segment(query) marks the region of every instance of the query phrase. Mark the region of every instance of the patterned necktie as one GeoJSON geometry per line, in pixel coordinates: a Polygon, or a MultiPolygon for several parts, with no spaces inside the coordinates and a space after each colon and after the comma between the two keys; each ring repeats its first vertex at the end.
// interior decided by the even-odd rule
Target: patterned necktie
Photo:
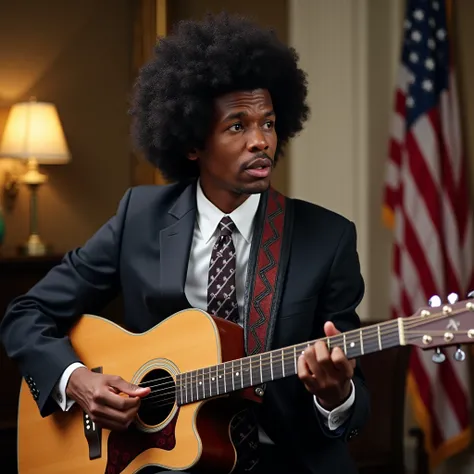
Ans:
{"type": "Polygon", "coordinates": [[[224,216],[219,224],[220,234],[213,248],[209,267],[207,299],[208,303],[208,312],[213,315],[222,317],[234,322],[238,322],[238,308],[236,296],[236,286],[235,282],[236,262],[235,249],[232,238],[232,234],[235,229],[235,225],[230,217],[224,216]]]}
{"type": "MultiPolygon", "coordinates": [[[[220,234],[213,248],[209,267],[208,286],[208,313],[237,323],[239,319],[238,306],[236,296],[236,282],[235,278],[236,266],[236,260],[235,249],[232,238],[232,234],[236,227],[230,216],[224,216],[219,224],[220,234]]],[[[236,474],[254,471],[259,461],[259,446],[258,431],[255,416],[252,410],[247,408],[236,414],[231,423],[231,437],[237,452],[238,461],[235,470],[236,474]]]]}

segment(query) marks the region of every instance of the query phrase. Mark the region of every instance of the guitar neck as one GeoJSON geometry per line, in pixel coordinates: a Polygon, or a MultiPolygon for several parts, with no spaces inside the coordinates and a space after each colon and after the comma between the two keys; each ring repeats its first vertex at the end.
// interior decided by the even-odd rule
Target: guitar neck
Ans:
{"type": "MultiPolygon", "coordinates": [[[[297,374],[297,362],[299,357],[305,349],[317,341],[303,343],[235,360],[189,372],[178,374],[176,382],[176,392],[178,404],[183,405],[210,398],[297,374]]],[[[330,350],[336,347],[341,348],[349,359],[405,344],[403,323],[403,319],[395,319],[384,323],[370,326],[321,339],[325,342],[330,350]]]]}

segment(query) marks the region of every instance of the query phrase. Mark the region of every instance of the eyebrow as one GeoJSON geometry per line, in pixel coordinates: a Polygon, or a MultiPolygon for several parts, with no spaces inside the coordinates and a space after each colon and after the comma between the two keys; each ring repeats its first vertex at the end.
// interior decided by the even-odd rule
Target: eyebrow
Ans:
{"type": "MultiPolygon", "coordinates": [[[[240,119],[244,117],[248,116],[248,113],[244,111],[240,111],[242,112],[231,113],[224,117],[223,122],[226,122],[231,120],[240,119]]],[[[264,115],[265,118],[272,116],[276,116],[274,110],[268,110],[264,115]]]]}

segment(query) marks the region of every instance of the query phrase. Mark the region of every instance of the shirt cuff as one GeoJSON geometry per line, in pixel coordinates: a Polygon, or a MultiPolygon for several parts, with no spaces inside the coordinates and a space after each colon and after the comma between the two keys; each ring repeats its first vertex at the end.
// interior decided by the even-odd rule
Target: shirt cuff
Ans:
{"type": "Polygon", "coordinates": [[[81,367],[85,367],[83,364],[76,362],[67,367],[63,373],[61,377],[55,386],[52,393],[52,397],[58,404],[63,411],[67,411],[74,405],[74,400],[67,397],[66,392],[66,388],[70,377],[74,370],[81,367]]]}
{"type": "Polygon", "coordinates": [[[353,382],[351,379],[351,392],[348,399],[341,405],[337,407],[331,411],[324,409],[318,402],[318,401],[315,395],[314,398],[315,404],[318,410],[322,415],[325,426],[329,428],[332,431],[336,430],[345,423],[351,414],[351,409],[354,403],[355,399],[355,387],[353,382]]]}

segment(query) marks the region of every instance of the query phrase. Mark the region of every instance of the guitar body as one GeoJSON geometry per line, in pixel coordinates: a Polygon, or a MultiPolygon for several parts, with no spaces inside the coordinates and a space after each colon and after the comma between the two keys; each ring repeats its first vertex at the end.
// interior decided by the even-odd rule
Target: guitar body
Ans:
{"type": "MultiPolygon", "coordinates": [[[[96,427],[76,403],[68,412],[57,411],[48,417],[42,418],[24,380],[19,399],[18,436],[18,458],[20,474],[80,474],[129,474],[139,472],[143,467],[152,465],[169,470],[180,470],[229,473],[234,469],[237,458],[236,451],[230,437],[229,424],[239,407],[231,395],[179,406],[173,402],[152,413],[140,409],[137,423],[125,432],[114,432],[96,427]]],[[[242,329],[238,325],[219,318],[214,318],[202,311],[193,309],[177,313],[145,333],[133,334],[102,318],[84,315],[70,332],[71,342],[83,363],[92,370],[119,376],[134,383],[159,380],[163,383],[172,382],[177,373],[195,370],[244,356],[242,329]]]]}

